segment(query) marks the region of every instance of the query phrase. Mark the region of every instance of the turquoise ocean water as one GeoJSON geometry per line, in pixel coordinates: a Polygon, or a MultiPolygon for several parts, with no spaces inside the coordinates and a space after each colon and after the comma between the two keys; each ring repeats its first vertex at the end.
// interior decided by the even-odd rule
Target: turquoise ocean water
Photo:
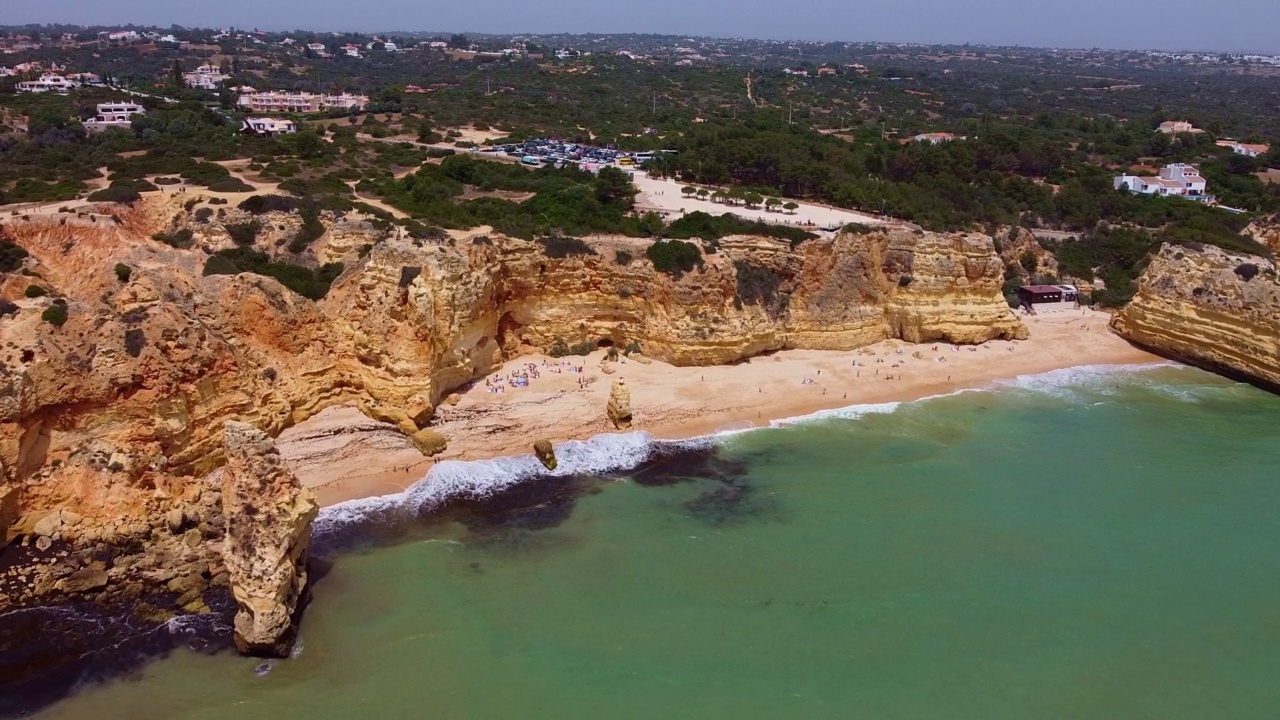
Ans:
{"type": "MultiPolygon", "coordinates": [[[[257,675],[258,660],[180,650],[123,679],[86,688],[38,714],[48,718],[304,719],[411,718],[1277,718],[1280,711],[1280,398],[1197,371],[1169,366],[1139,370],[1083,369],[1027,378],[997,388],[894,406],[857,408],[696,444],[685,456],[612,477],[541,478],[500,503],[461,505],[375,544],[319,543],[332,562],[306,614],[297,656],[257,675]]],[[[527,459],[443,466],[432,490],[326,512],[319,530],[331,534],[357,518],[385,514],[462,489],[493,487],[530,470],[527,459]]],[[[640,435],[569,445],[561,453],[571,471],[629,463],[651,451],[640,435]]]]}

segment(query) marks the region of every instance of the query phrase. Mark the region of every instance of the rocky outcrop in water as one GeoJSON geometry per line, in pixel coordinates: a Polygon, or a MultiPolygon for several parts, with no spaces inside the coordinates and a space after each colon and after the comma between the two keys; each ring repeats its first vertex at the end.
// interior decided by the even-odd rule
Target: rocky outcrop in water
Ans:
{"type": "Polygon", "coordinates": [[[1154,352],[1280,392],[1280,289],[1275,265],[1269,260],[1253,256],[1232,254],[1213,247],[1195,249],[1165,244],[1140,278],[1138,291],[1132,302],[1112,319],[1112,327],[1121,336],[1154,352]]]}
{"type": "Polygon", "coordinates": [[[556,457],[552,443],[546,439],[539,439],[534,442],[533,447],[535,455],[547,470],[555,470],[558,465],[558,461],[556,457]]]}
{"type": "Polygon", "coordinates": [[[629,388],[623,380],[615,380],[612,386],[606,408],[607,417],[617,430],[627,430],[631,428],[632,420],[632,414],[629,388]]]}
{"type": "Polygon", "coordinates": [[[311,524],[319,508],[310,490],[303,487],[282,461],[269,436],[254,427],[236,421],[225,424],[226,465],[223,469],[222,499],[226,530],[222,554],[230,580],[231,591],[239,608],[234,621],[235,643],[240,653],[272,657],[288,657],[296,631],[296,619],[307,588],[307,551],[311,536],[311,524]]]}

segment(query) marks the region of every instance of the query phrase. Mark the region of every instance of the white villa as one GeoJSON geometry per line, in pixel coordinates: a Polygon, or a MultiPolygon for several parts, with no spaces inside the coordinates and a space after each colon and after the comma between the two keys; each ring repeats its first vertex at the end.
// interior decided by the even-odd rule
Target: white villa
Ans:
{"type": "Polygon", "coordinates": [[[184,74],[184,80],[189,87],[207,90],[217,90],[220,83],[230,78],[223,74],[218,67],[206,64],[199,67],[193,72],[184,74]]]}
{"type": "Polygon", "coordinates": [[[16,88],[18,93],[43,93],[48,92],[67,93],[79,86],[77,82],[56,74],[44,74],[38,80],[19,82],[16,88]]]}
{"type": "Polygon", "coordinates": [[[1253,158],[1266,154],[1270,151],[1270,146],[1265,144],[1247,144],[1226,140],[1216,142],[1216,145],[1232,149],[1235,154],[1242,155],[1253,158]]]}
{"type": "Polygon", "coordinates": [[[940,132],[936,133],[927,133],[916,135],[911,139],[915,142],[927,142],[934,145],[955,140],[965,138],[958,138],[954,134],[947,132],[940,132]]]}
{"type": "Polygon", "coordinates": [[[254,112],[271,113],[287,112],[306,113],[325,112],[332,109],[355,110],[363,108],[370,101],[367,96],[350,94],[328,95],[304,92],[266,91],[259,92],[251,88],[241,88],[237,102],[238,106],[254,112]]]}
{"type": "Polygon", "coordinates": [[[1164,196],[1176,196],[1194,199],[1206,199],[1207,184],[1200,174],[1200,170],[1191,164],[1175,163],[1166,166],[1159,171],[1158,177],[1146,177],[1126,175],[1117,176],[1114,180],[1114,187],[1142,194],[1164,196]]]}
{"type": "Polygon", "coordinates": [[[1195,128],[1190,122],[1184,121],[1166,121],[1161,123],[1157,129],[1159,132],[1172,135],[1184,133],[1199,134],[1205,131],[1195,128]]]}
{"type": "Polygon", "coordinates": [[[272,137],[284,134],[296,133],[298,129],[297,124],[288,119],[278,118],[255,117],[245,119],[242,132],[272,137]]]}
{"type": "Polygon", "coordinates": [[[121,101],[115,102],[97,104],[97,113],[95,117],[82,123],[89,132],[100,132],[110,128],[129,128],[134,115],[145,114],[145,109],[137,103],[121,101]]]}

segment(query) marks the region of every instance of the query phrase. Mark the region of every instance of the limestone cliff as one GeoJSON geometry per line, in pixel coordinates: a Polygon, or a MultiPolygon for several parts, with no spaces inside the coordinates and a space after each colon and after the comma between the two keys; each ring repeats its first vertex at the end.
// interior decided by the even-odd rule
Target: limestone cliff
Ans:
{"type": "Polygon", "coordinates": [[[1243,230],[1242,234],[1255,240],[1263,245],[1280,252],[1280,215],[1258,217],[1251,221],[1249,225],[1243,230]]]}
{"type": "Polygon", "coordinates": [[[296,614],[307,587],[307,550],[311,536],[311,524],[319,508],[310,490],[303,487],[282,461],[270,438],[257,428],[238,422],[228,422],[225,426],[226,465],[223,469],[222,500],[226,526],[222,555],[229,577],[232,594],[239,608],[234,620],[234,640],[241,653],[273,657],[288,657],[296,631],[296,614]]]}
{"type": "MultiPolygon", "coordinates": [[[[799,245],[753,237],[726,238],[701,269],[673,278],[641,259],[622,264],[614,256],[619,248],[641,258],[646,241],[592,242],[596,254],[549,257],[540,244],[500,237],[442,241],[410,240],[354,217],[325,219],[326,235],[305,253],[287,256],[299,264],[341,261],[347,266],[323,301],[306,300],[269,278],[251,274],[201,276],[207,254],[225,243],[214,219],[197,220],[171,197],[99,209],[82,217],[3,218],[8,235],[29,253],[22,271],[0,276],[0,296],[18,307],[0,318],[0,467],[21,516],[36,518],[63,509],[80,517],[65,535],[70,542],[149,543],[156,521],[225,459],[223,427],[230,420],[246,422],[271,436],[331,405],[351,405],[412,435],[427,428],[441,399],[513,356],[565,343],[640,347],[651,357],[682,365],[730,363],[771,349],[798,348],[848,350],[889,338],[962,342],[1024,337],[1026,331],[1000,297],[1003,268],[989,237],[892,232],[848,233],[799,245]],[[151,235],[198,228],[191,249],[172,248],[151,235]],[[54,326],[40,316],[56,302],[65,303],[66,323],[54,326]],[[48,297],[26,298],[23,290],[34,281],[49,289],[48,297]],[[113,271],[118,263],[131,269],[124,277],[113,271]]],[[[277,255],[291,225],[275,219],[263,250],[277,255]]],[[[444,437],[421,435],[427,451],[442,448],[444,437]]],[[[209,531],[202,542],[215,543],[220,533],[209,531]]]]}
{"type": "Polygon", "coordinates": [[[1165,244],[1140,279],[1138,292],[1133,301],[1112,319],[1112,327],[1123,337],[1158,353],[1275,390],[1280,392],[1280,288],[1274,263],[1263,258],[1231,254],[1210,246],[1197,250],[1165,244]]]}

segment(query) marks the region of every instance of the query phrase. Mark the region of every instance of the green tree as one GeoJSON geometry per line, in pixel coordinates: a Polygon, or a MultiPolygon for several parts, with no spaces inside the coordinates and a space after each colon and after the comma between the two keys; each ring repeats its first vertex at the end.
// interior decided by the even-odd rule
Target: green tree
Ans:
{"type": "Polygon", "coordinates": [[[171,68],[170,77],[171,84],[176,87],[184,86],[184,78],[180,60],[175,59],[171,68]]]}

